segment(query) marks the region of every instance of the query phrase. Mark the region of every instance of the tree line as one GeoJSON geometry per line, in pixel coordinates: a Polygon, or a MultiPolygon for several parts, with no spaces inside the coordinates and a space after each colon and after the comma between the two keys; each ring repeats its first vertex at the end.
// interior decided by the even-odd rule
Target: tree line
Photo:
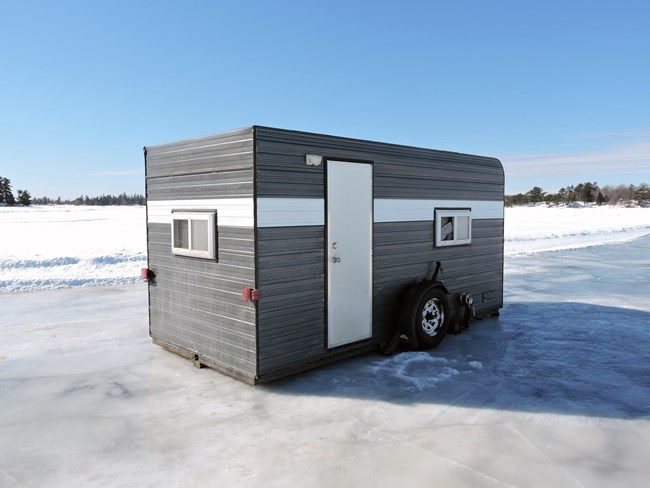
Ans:
{"type": "Polygon", "coordinates": [[[505,196],[505,206],[529,205],[543,202],[552,205],[568,204],[579,202],[586,204],[593,203],[597,205],[610,204],[629,204],[633,202],[639,205],[646,206],[650,205],[650,188],[645,182],[638,185],[606,185],[601,188],[596,182],[586,182],[561,188],[557,193],[546,192],[540,187],[536,186],[527,192],[505,196]]]}
{"type": "Polygon", "coordinates": [[[18,190],[16,198],[12,191],[10,178],[0,177],[0,205],[13,206],[17,204],[27,206],[34,204],[39,205],[93,205],[97,206],[120,205],[143,205],[146,203],[144,195],[138,194],[128,195],[125,193],[118,195],[103,195],[95,197],[90,197],[87,195],[82,195],[74,199],[60,199],[62,198],[52,199],[47,197],[33,198],[27,190],[18,190]]]}
{"type": "Polygon", "coordinates": [[[87,195],[82,195],[74,199],[68,199],[64,200],[59,197],[56,199],[52,199],[47,197],[37,198],[33,200],[34,204],[43,205],[83,205],[98,206],[121,205],[143,205],[146,203],[144,195],[138,194],[128,195],[125,193],[118,195],[103,195],[94,197],[90,197],[87,195]]]}

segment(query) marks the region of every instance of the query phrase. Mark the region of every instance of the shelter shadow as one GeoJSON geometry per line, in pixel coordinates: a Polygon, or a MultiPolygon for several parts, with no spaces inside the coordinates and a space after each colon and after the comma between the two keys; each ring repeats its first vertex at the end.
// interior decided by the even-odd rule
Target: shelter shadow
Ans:
{"type": "Polygon", "coordinates": [[[459,335],[449,335],[438,348],[428,351],[402,350],[390,357],[369,354],[259,387],[279,394],[358,398],[383,401],[401,404],[428,403],[465,407],[592,416],[625,419],[650,417],[650,312],[572,302],[521,302],[507,305],[498,318],[474,322],[469,330],[459,335]]]}

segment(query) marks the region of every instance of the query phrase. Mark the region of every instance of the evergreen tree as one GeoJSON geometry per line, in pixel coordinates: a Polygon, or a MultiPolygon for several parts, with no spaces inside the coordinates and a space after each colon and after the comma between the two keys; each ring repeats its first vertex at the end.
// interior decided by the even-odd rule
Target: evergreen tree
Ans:
{"type": "Polygon", "coordinates": [[[9,205],[11,200],[13,200],[13,194],[11,198],[8,198],[8,195],[11,194],[11,187],[10,180],[4,177],[0,177],[0,203],[5,203],[9,205]]]}
{"type": "Polygon", "coordinates": [[[31,196],[27,190],[18,190],[18,203],[22,205],[28,206],[32,204],[31,197],[31,196]]]}
{"type": "Polygon", "coordinates": [[[543,189],[535,185],[527,194],[531,203],[538,203],[544,201],[544,197],[546,193],[542,190],[543,189]]]}
{"type": "Polygon", "coordinates": [[[596,202],[598,206],[601,206],[605,200],[605,198],[601,191],[598,191],[598,196],[597,194],[596,202]]]}
{"type": "Polygon", "coordinates": [[[13,206],[15,204],[15,200],[13,194],[11,190],[11,183],[9,179],[4,177],[0,177],[0,203],[4,203],[9,206],[13,206]]]}

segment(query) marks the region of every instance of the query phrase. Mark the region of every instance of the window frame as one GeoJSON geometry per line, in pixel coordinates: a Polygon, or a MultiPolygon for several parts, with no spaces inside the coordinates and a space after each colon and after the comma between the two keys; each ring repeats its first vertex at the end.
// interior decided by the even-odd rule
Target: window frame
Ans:
{"type": "Polygon", "coordinates": [[[216,216],[216,211],[212,210],[208,211],[171,210],[171,242],[172,254],[177,255],[212,260],[217,260],[217,252],[216,237],[217,233],[216,216]],[[207,250],[193,249],[192,220],[197,221],[206,221],[208,225],[207,232],[207,250]],[[175,221],[188,221],[188,248],[180,247],[175,247],[175,228],[176,230],[175,221]]]}
{"type": "Polygon", "coordinates": [[[472,240],[472,223],[471,208],[442,208],[434,210],[434,243],[435,247],[461,246],[471,244],[472,240]],[[457,224],[456,223],[458,217],[468,217],[468,237],[464,239],[459,239],[455,238],[450,240],[441,240],[441,222],[443,218],[449,218],[450,216],[453,220],[454,235],[456,235],[457,224]]]}

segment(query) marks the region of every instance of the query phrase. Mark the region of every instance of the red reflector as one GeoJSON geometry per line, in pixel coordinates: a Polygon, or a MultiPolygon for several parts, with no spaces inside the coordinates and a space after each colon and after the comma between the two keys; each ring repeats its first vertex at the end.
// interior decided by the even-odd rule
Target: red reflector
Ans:
{"type": "Polygon", "coordinates": [[[248,287],[244,287],[243,289],[242,287],[242,299],[245,301],[254,301],[258,300],[259,296],[259,290],[248,287]]]}
{"type": "Polygon", "coordinates": [[[148,268],[142,268],[141,271],[141,276],[143,280],[147,281],[149,278],[149,272],[148,268]]]}
{"type": "Polygon", "coordinates": [[[247,287],[243,287],[245,288],[242,288],[242,299],[245,301],[250,301],[251,299],[251,288],[247,287]]]}

